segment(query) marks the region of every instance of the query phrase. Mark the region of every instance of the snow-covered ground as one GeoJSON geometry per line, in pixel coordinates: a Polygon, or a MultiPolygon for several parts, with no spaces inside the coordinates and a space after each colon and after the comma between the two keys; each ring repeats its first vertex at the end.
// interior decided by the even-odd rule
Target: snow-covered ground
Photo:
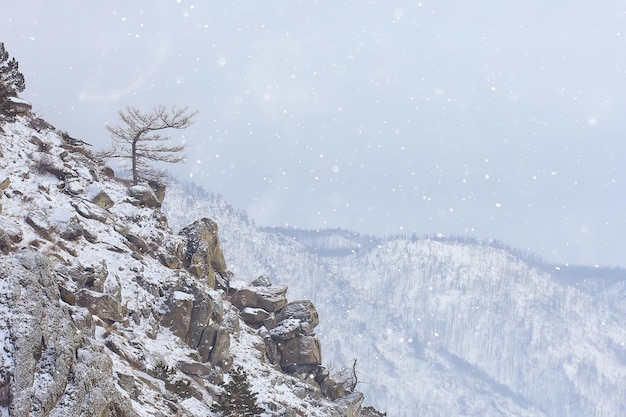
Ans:
{"type": "MultiPolygon", "coordinates": [[[[103,365],[109,374],[99,374],[98,381],[89,381],[92,396],[102,385],[113,386],[115,394],[111,401],[126,401],[138,416],[174,415],[203,417],[215,415],[210,409],[220,390],[216,380],[183,374],[177,367],[181,361],[196,362],[199,354],[164,326],[159,326],[155,317],[163,310],[167,291],[172,285],[190,277],[185,271],[165,267],[157,257],[167,239],[175,239],[160,210],[139,205],[129,197],[127,182],[105,176],[88,151],[65,143],[59,131],[49,128],[38,131],[30,127],[30,119],[19,117],[16,122],[2,124],[1,140],[0,179],[2,186],[0,225],[3,242],[3,277],[0,281],[0,416],[8,416],[19,393],[14,388],[23,363],[16,363],[16,346],[29,338],[29,329],[23,329],[23,338],[17,341],[15,326],[27,322],[15,314],[16,304],[28,298],[29,289],[20,285],[19,272],[26,253],[38,259],[43,255],[59,287],[52,290],[57,299],[47,300],[50,309],[60,312],[79,339],[67,342],[67,349],[76,349],[76,359],[70,358],[68,381],[61,382],[57,391],[48,393],[65,371],[55,369],[57,358],[53,348],[46,364],[36,358],[34,364],[37,374],[31,389],[33,408],[57,395],[60,400],[51,403],[50,415],[74,415],[83,401],[73,380],[76,366],[91,351],[109,358],[103,365]],[[75,305],[71,294],[80,291],[81,274],[92,274],[100,281],[95,296],[119,300],[119,310],[128,317],[110,319],[88,314],[86,309],[75,305]],[[191,394],[172,394],[166,385],[182,382],[192,387],[191,394]],[[113,203],[93,204],[92,200],[105,193],[113,203]],[[61,287],[69,293],[61,300],[58,295],[61,287]],[[167,369],[167,378],[157,373],[158,369],[167,369]],[[13,297],[16,290],[20,290],[20,297],[13,297]]],[[[338,405],[320,395],[314,384],[284,373],[264,358],[262,337],[240,320],[236,309],[234,318],[240,331],[230,335],[230,352],[235,363],[244,367],[258,396],[260,406],[266,409],[264,416],[293,415],[321,416],[338,415],[338,405]]],[[[192,294],[173,290],[172,298],[183,302],[192,294]]],[[[214,300],[222,300],[222,293],[205,289],[214,300]]],[[[223,300],[224,309],[232,312],[231,304],[223,300]]],[[[41,317],[32,316],[29,320],[39,324],[41,317]]],[[[42,339],[38,349],[43,349],[48,341],[42,339]]]]}

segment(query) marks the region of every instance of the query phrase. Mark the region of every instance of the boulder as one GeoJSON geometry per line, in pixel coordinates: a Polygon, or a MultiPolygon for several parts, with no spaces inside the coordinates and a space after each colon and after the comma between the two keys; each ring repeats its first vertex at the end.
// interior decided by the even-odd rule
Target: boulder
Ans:
{"type": "Polygon", "coordinates": [[[316,338],[311,336],[298,336],[278,344],[277,348],[280,355],[280,365],[283,371],[292,373],[297,372],[314,372],[320,366],[322,361],[320,341],[316,338]]]}
{"type": "Polygon", "coordinates": [[[147,184],[138,184],[131,186],[128,190],[128,194],[131,198],[130,200],[131,204],[137,206],[153,208],[161,208],[161,203],[152,188],[147,184]]]}
{"type": "Polygon", "coordinates": [[[264,276],[260,276],[251,282],[250,285],[256,287],[271,287],[272,283],[270,277],[263,275],[264,276]]]}
{"type": "Polygon", "coordinates": [[[91,314],[98,316],[102,319],[117,322],[122,322],[126,320],[128,313],[126,307],[109,295],[92,291],[87,289],[81,289],[76,294],[76,305],[87,308],[91,314]]]}
{"type": "Polygon", "coordinates": [[[264,309],[258,308],[245,307],[241,312],[241,318],[247,323],[253,325],[259,325],[263,324],[265,320],[269,318],[271,314],[264,309]]]}
{"type": "Polygon", "coordinates": [[[10,239],[14,243],[19,243],[23,238],[23,233],[21,229],[19,224],[12,220],[4,217],[0,217],[0,229],[4,231],[4,232],[10,239]]]}
{"type": "Polygon", "coordinates": [[[260,286],[258,287],[249,287],[236,291],[231,298],[231,303],[240,309],[247,307],[264,309],[268,312],[274,312],[283,308],[287,303],[286,293],[288,288],[287,286],[278,286],[268,287],[260,286]]]}
{"type": "Polygon", "coordinates": [[[109,219],[109,213],[104,209],[95,204],[92,203],[85,200],[73,201],[72,204],[73,206],[80,215],[88,219],[93,219],[104,223],[109,219]]]}
{"type": "Polygon", "coordinates": [[[6,178],[0,182],[0,190],[4,191],[5,190],[9,187],[11,183],[10,178],[6,177],[8,178],[6,178]]]}
{"type": "Polygon", "coordinates": [[[50,233],[51,227],[48,218],[47,214],[40,210],[34,210],[29,212],[26,218],[26,222],[43,238],[49,240],[51,239],[50,233]]]}
{"type": "Polygon", "coordinates": [[[169,327],[173,334],[184,340],[190,328],[194,297],[190,294],[180,291],[173,291],[168,297],[166,301],[167,312],[162,316],[161,325],[165,327],[169,327]]]}
{"type": "Polygon", "coordinates": [[[275,340],[284,341],[291,339],[299,335],[307,335],[308,326],[303,331],[301,321],[296,319],[285,319],[278,325],[269,331],[271,338],[275,340]]]}
{"type": "Polygon", "coordinates": [[[66,177],[65,182],[65,191],[74,196],[78,195],[84,192],[84,187],[79,178],[75,177],[70,178],[66,177]]]}
{"type": "Polygon", "coordinates": [[[76,304],[76,295],[74,291],[67,286],[65,282],[61,281],[57,282],[61,300],[67,303],[67,304],[74,305],[76,304]]]}
{"type": "Polygon", "coordinates": [[[215,273],[226,274],[226,264],[219,239],[217,224],[208,218],[203,218],[184,228],[179,234],[187,239],[187,245],[184,262],[185,268],[193,275],[198,278],[206,278],[211,287],[215,289],[215,273]]]}
{"type": "Polygon", "coordinates": [[[90,184],[85,191],[85,197],[90,201],[98,206],[103,209],[107,209],[113,206],[114,203],[110,196],[97,185],[95,184],[90,184]]]}
{"type": "Polygon", "coordinates": [[[73,216],[66,222],[65,222],[60,225],[59,235],[64,239],[74,241],[81,237],[84,232],[83,226],[78,217],[73,216]]]}
{"type": "Polygon", "coordinates": [[[230,330],[217,324],[211,324],[204,329],[200,343],[197,349],[202,362],[207,362],[215,366],[223,366],[224,360],[229,357],[230,341],[230,330]]]}
{"type": "Polygon", "coordinates": [[[222,324],[223,309],[222,300],[218,292],[209,292],[196,285],[190,285],[189,290],[193,295],[194,299],[192,309],[189,329],[184,339],[190,347],[197,349],[202,342],[203,333],[208,325],[212,322],[222,324]]]}
{"type": "Polygon", "coordinates": [[[311,334],[313,330],[319,323],[319,318],[317,310],[311,301],[307,300],[301,300],[297,301],[291,302],[276,313],[276,323],[278,324],[287,319],[295,319],[306,325],[303,328],[307,327],[307,334],[311,334]]]}
{"type": "Polygon", "coordinates": [[[114,204],[113,200],[110,197],[106,192],[102,191],[100,191],[91,198],[90,201],[100,207],[104,209],[106,209],[111,208],[114,204]]]}
{"type": "Polygon", "coordinates": [[[218,292],[209,290],[206,284],[195,281],[185,283],[180,283],[172,289],[166,300],[164,312],[161,319],[161,325],[170,328],[173,334],[179,337],[198,352],[201,362],[208,362],[214,365],[221,365],[229,355],[231,329],[224,321],[224,311],[221,297],[218,292]]]}

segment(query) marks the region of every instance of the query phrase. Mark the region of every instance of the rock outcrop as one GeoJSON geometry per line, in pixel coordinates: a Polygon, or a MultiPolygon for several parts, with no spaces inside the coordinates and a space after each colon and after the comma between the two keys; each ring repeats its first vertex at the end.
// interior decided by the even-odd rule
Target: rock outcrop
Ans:
{"type": "Polygon", "coordinates": [[[7,338],[3,340],[5,360],[0,362],[0,385],[4,384],[4,394],[0,399],[9,410],[11,415],[16,417],[61,415],[65,416],[112,415],[132,417],[136,415],[129,400],[120,395],[115,386],[111,360],[99,347],[93,344],[94,332],[92,321],[83,310],[61,302],[55,276],[46,258],[31,252],[18,256],[0,258],[0,308],[10,309],[11,315],[5,313],[0,321],[0,327],[7,338]]]}
{"type": "Polygon", "coordinates": [[[318,314],[313,304],[307,300],[294,301],[288,304],[286,296],[287,286],[281,286],[273,287],[268,277],[259,277],[248,286],[240,289],[231,296],[230,301],[237,307],[241,309],[241,317],[247,324],[255,326],[262,326],[266,344],[266,354],[271,363],[279,365],[287,373],[298,373],[302,372],[315,374],[322,363],[322,357],[320,341],[314,335],[313,329],[319,324],[318,314]]]}
{"type": "Polygon", "coordinates": [[[313,331],[319,323],[319,317],[316,308],[310,300],[300,300],[289,302],[286,297],[287,286],[273,287],[269,277],[262,276],[236,291],[230,298],[231,303],[240,309],[240,316],[248,325],[259,328],[259,332],[264,338],[265,345],[262,351],[269,362],[280,367],[286,373],[303,376],[311,383],[315,383],[316,387],[323,396],[335,400],[342,416],[358,417],[364,397],[362,393],[352,391],[354,387],[347,387],[347,381],[333,379],[326,368],[322,366],[322,357],[321,344],[313,331]],[[313,381],[308,377],[313,376],[313,381]]]}
{"type": "Polygon", "coordinates": [[[219,240],[217,223],[207,218],[203,218],[193,223],[182,230],[179,234],[187,239],[187,247],[185,255],[184,264],[185,268],[195,277],[200,278],[207,279],[209,286],[215,289],[216,283],[216,273],[223,275],[227,273],[226,264],[219,240]]]}
{"type": "Polygon", "coordinates": [[[172,333],[182,339],[189,347],[198,351],[200,362],[219,366],[232,363],[228,349],[230,342],[229,336],[233,327],[238,325],[225,320],[224,305],[220,293],[209,288],[205,282],[187,279],[179,282],[167,290],[167,295],[165,299],[165,304],[161,319],[161,325],[170,329],[172,333]]]}

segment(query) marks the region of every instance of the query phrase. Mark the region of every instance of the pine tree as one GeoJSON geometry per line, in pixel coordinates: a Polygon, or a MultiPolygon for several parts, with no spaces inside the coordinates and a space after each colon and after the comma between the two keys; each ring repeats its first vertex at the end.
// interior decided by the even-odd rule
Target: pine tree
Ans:
{"type": "Polygon", "coordinates": [[[5,48],[4,43],[0,42],[0,102],[4,102],[7,98],[12,96],[14,97],[25,89],[25,82],[24,77],[19,70],[19,65],[15,58],[9,59],[9,55],[5,48]]]}
{"type": "Polygon", "coordinates": [[[229,372],[230,380],[227,384],[222,384],[225,393],[221,395],[219,403],[213,406],[213,411],[220,413],[223,417],[251,417],[259,415],[265,411],[257,405],[257,393],[251,390],[251,386],[248,380],[248,374],[242,367],[236,366],[229,372]]]}

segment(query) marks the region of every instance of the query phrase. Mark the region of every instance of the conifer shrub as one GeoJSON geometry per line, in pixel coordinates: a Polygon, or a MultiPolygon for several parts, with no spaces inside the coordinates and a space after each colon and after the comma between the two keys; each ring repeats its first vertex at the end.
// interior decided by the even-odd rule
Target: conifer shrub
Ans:
{"type": "Polygon", "coordinates": [[[257,405],[257,393],[252,391],[247,372],[240,366],[235,366],[229,373],[229,382],[220,384],[224,391],[220,398],[219,402],[213,405],[212,411],[219,413],[222,417],[247,417],[258,416],[265,411],[257,405]]]}
{"type": "Polygon", "coordinates": [[[9,55],[5,48],[4,43],[0,42],[0,101],[3,102],[10,96],[14,97],[25,89],[25,82],[23,74],[19,70],[19,65],[15,58],[9,59],[9,55]]]}

